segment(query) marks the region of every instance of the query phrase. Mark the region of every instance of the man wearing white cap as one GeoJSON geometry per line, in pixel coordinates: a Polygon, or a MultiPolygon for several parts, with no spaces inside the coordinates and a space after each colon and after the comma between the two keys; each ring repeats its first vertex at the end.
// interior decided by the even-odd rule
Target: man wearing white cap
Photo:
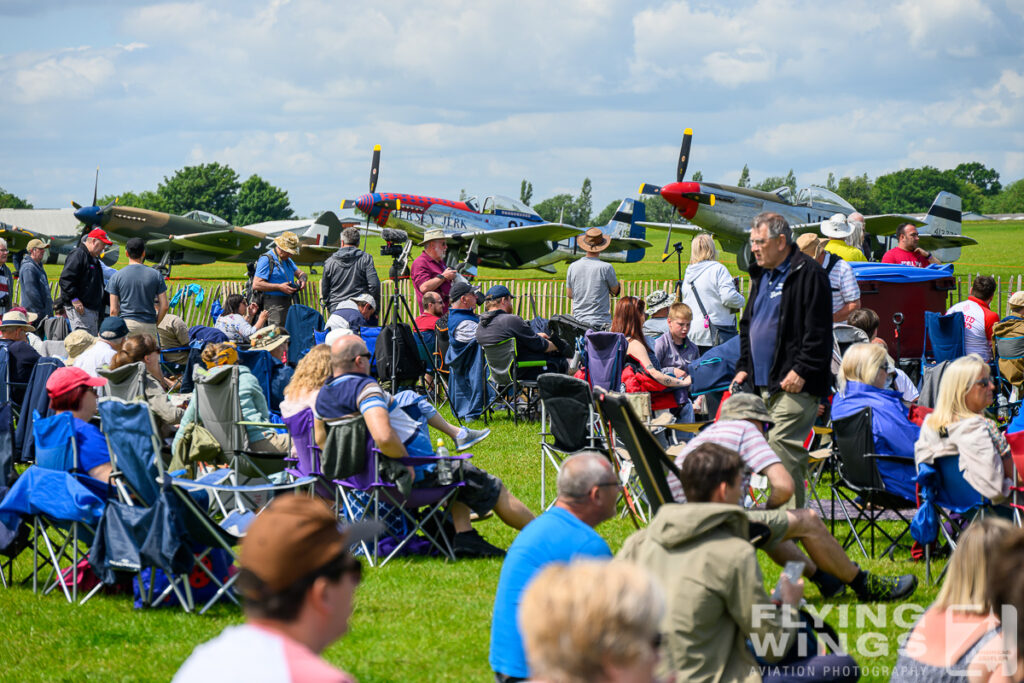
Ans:
{"type": "Polygon", "coordinates": [[[48,279],[42,264],[49,244],[39,239],[32,239],[26,247],[27,257],[22,260],[19,270],[19,278],[21,285],[21,306],[28,311],[37,315],[40,321],[52,315],[53,305],[48,279]]]}
{"type": "Polygon", "coordinates": [[[64,308],[72,329],[84,329],[94,335],[98,335],[100,314],[104,306],[104,276],[99,258],[105,247],[113,243],[101,228],[92,229],[73,252],[67,257],[59,279],[61,294],[59,302],[64,308]]]}
{"type": "Polygon", "coordinates": [[[275,238],[272,248],[258,259],[253,281],[253,290],[262,294],[263,307],[268,313],[268,320],[271,325],[283,326],[294,294],[306,286],[307,274],[298,268],[291,257],[299,253],[300,245],[298,237],[293,233],[288,231],[275,238]]]}
{"type": "Polygon", "coordinates": [[[430,229],[425,232],[422,241],[423,251],[413,262],[411,266],[411,278],[414,284],[417,303],[419,311],[424,312],[423,296],[426,292],[434,291],[441,297],[444,309],[448,310],[450,289],[457,273],[454,269],[446,267],[444,260],[447,249],[444,232],[440,229],[430,229]]]}
{"type": "Polygon", "coordinates": [[[326,323],[326,327],[331,330],[346,327],[356,334],[373,317],[375,310],[375,301],[372,295],[366,293],[357,295],[341,303],[337,309],[333,311],[326,323]]]}

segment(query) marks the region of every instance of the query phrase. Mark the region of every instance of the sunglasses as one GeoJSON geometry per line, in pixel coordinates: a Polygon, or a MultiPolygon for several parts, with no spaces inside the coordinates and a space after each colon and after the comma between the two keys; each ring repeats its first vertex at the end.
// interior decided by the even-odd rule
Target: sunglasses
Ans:
{"type": "Polygon", "coordinates": [[[596,487],[620,487],[620,482],[616,481],[610,482],[604,482],[595,484],[596,487]]]}
{"type": "Polygon", "coordinates": [[[995,380],[990,377],[985,377],[987,378],[977,380],[971,384],[974,385],[987,386],[991,386],[995,385],[995,380]]]}
{"type": "Polygon", "coordinates": [[[653,650],[659,650],[663,643],[663,636],[660,632],[655,634],[651,639],[650,643],[653,650]]]}
{"type": "Polygon", "coordinates": [[[342,577],[346,574],[352,575],[354,582],[358,585],[362,579],[363,565],[358,559],[352,556],[347,556],[342,568],[342,577]]]}
{"type": "Polygon", "coordinates": [[[350,359],[354,361],[359,358],[364,358],[368,360],[372,359],[372,354],[368,352],[358,354],[350,359]]]}

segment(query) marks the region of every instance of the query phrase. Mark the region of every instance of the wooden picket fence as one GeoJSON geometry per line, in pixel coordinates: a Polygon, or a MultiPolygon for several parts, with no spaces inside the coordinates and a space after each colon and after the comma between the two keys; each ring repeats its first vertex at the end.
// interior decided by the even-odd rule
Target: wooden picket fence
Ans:
{"type": "MultiPolygon", "coordinates": [[[[548,280],[510,279],[506,280],[480,279],[474,282],[485,291],[494,284],[505,284],[516,297],[516,312],[527,319],[537,316],[548,318],[557,314],[571,313],[571,303],[566,294],[564,281],[548,280]]],[[[210,308],[213,301],[219,300],[222,304],[228,295],[242,292],[245,283],[240,280],[187,282],[172,280],[168,282],[168,298],[173,299],[180,290],[182,295],[170,311],[183,318],[188,326],[200,324],[211,325],[210,308]],[[195,287],[202,289],[202,298],[195,293],[195,287]]],[[[997,289],[991,308],[1002,317],[1007,311],[1006,302],[1012,293],[1024,289],[1024,274],[995,277],[997,289]]],[[[658,289],[672,291],[675,286],[675,278],[651,280],[623,280],[621,295],[644,297],[658,289]]],[[[956,275],[956,287],[949,292],[947,306],[959,302],[968,296],[971,284],[975,275],[956,275]]],[[[329,313],[320,304],[319,282],[312,282],[309,287],[299,293],[299,302],[318,310],[326,317],[329,313]]],[[[398,281],[398,290],[407,300],[412,311],[418,314],[411,279],[403,278],[398,281]]],[[[382,296],[385,306],[392,291],[392,282],[386,279],[382,284],[382,296]]],[[[749,291],[749,277],[738,278],[738,289],[745,294],[749,291]]],[[[16,281],[13,300],[20,301],[20,282],[16,281]]],[[[58,293],[57,280],[52,280],[50,284],[54,299],[58,293]]]]}

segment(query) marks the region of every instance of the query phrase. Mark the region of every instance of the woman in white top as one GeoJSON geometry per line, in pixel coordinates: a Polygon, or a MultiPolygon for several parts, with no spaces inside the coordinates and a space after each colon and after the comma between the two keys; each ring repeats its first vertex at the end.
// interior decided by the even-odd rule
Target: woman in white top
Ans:
{"type": "Polygon", "coordinates": [[[744,306],[745,298],[737,289],[728,269],[717,261],[717,251],[711,234],[697,234],[691,242],[690,264],[686,269],[683,282],[683,300],[692,310],[694,319],[689,334],[689,339],[703,352],[714,345],[714,333],[717,329],[720,344],[737,335],[735,312],[744,306]]]}
{"type": "Polygon", "coordinates": [[[266,324],[269,315],[267,311],[261,311],[257,317],[258,306],[254,304],[246,305],[244,297],[240,294],[231,294],[226,299],[223,313],[218,318],[215,324],[215,328],[223,332],[227,336],[229,341],[244,344],[248,343],[251,335],[266,324]]]}

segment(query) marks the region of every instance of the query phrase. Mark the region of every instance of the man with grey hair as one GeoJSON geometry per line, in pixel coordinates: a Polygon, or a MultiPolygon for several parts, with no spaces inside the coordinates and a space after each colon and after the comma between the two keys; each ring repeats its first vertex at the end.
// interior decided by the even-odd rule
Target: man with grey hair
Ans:
{"type": "Polygon", "coordinates": [[[533,577],[546,566],[555,562],[567,562],[580,557],[611,558],[610,547],[593,528],[614,516],[619,492],[619,483],[607,457],[596,451],[584,451],[566,458],[557,478],[558,496],[553,506],[528,525],[511,544],[503,564],[496,594],[491,631],[490,664],[498,682],[525,680],[529,674],[517,621],[517,613],[523,592],[533,577]]]}
{"type": "Polygon", "coordinates": [[[374,299],[374,310],[378,310],[380,302],[380,281],[374,266],[373,257],[359,248],[360,232],[358,227],[348,227],[342,231],[340,248],[325,262],[321,284],[321,297],[327,311],[333,311],[339,308],[343,302],[350,300],[361,294],[369,294],[374,299]]]}
{"type": "Polygon", "coordinates": [[[94,228],[82,239],[80,244],[67,257],[59,278],[59,284],[61,293],[60,300],[73,330],[84,329],[94,336],[99,334],[99,318],[105,304],[104,272],[99,258],[106,246],[113,244],[105,231],[99,228],[94,228]]]}
{"type": "Polygon", "coordinates": [[[762,397],[770,412],[773,426],[769,433],[769,443],[794,480],[796,492],[785,507],[803,507],[808,456],[804,443],[816,416],[819,400],[829,393],[831,381],[832,318],[831,289],[827,276],[815,260],[798,250],[787,221],[779,214],[764,211],[753,219],[750,240],[752,254],[756,262],[750,265],[750,294],[740,322],[741,349],[733,386],[752,390],[762,397]]]}
{"type": "Polygon", "coordinates": [[[13,305],[13,277],[7,262],[9,251],[6,240],[0,237],[0,315],[6,313],[13,305]]]}

